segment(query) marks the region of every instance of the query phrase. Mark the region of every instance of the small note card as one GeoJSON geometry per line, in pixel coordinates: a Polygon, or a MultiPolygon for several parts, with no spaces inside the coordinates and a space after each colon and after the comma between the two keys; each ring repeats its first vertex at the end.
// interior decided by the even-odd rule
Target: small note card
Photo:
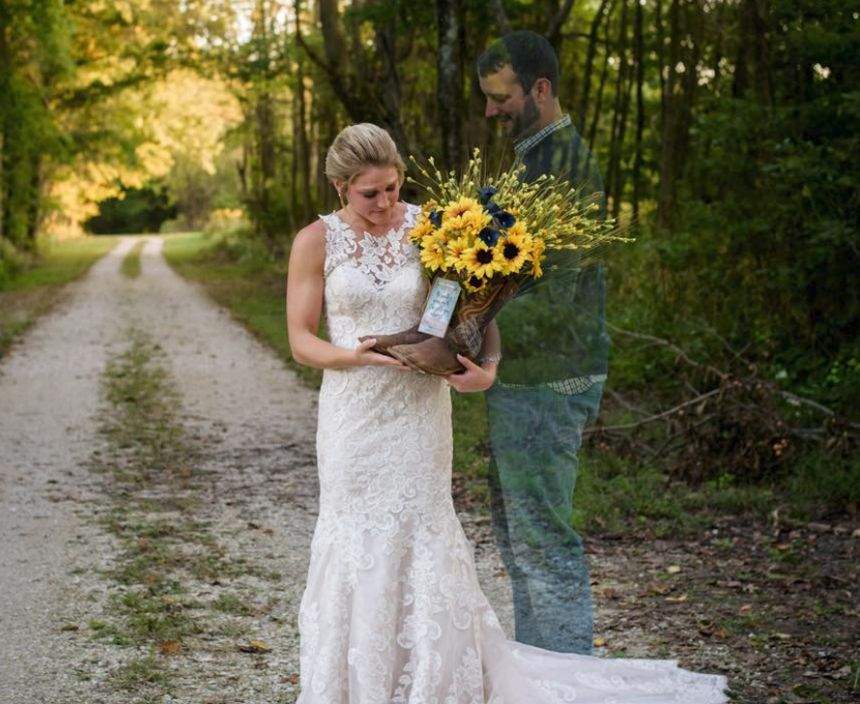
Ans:
{"type": "Polygon", "coordinates": [[[418,331],[438,337],[444,337],[457,303],[460,292],[460,286],[458,282],[438,276],[434,281],[425,306],[418,331]]]}

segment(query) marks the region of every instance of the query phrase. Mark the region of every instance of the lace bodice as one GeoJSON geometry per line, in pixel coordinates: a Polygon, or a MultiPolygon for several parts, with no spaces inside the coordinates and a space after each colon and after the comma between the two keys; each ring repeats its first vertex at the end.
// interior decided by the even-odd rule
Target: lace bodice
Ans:
{"type": "Polygon", "coordinates": [[[421,274],[421,267],[416,247],[409,241],[407,234],[421,209],[417,206],[407,203],[403,223],[382,236],[356,232],[335,213],[321,216],[325,225],[326,251],[324,268],[326,321],[331,343],[342,347],[355,348],[358,343],[357,338],[362,335],[392,333],[416,323],[427,292],[427,283],[421,274]]]}

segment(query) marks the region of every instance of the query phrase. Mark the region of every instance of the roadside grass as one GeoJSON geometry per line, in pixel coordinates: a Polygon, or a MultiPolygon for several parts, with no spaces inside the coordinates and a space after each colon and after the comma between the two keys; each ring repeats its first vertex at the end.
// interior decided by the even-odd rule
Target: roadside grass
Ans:
{"type": "MultiPolygon", "coordinates": [[[[580,464],[574,499],[574,527],[586,533],[634,533],[646,525],[658,536],[693,535],[711,520],[714,513],[742,515],[765,520],[778,506],[799,520],[816,515],[813,493],[793,490],[820,484],[818,472],[801,473],[786,483],[767,485],[746,484],[737,477],[723,476],[695,487],[666,475],[660,465],[634,462],[586,443],[580,454],[580,464]]],[[[272,261],[258,243],[238,235],[187,233],[166,237],[164,252],[169,263],[183,276],[198,283],[214,300],[229,310],[233,316],[272,348],[309,385],[317,388],[322,373],[300,366],[291,359],[285,328],[285,287],[286,261],[272,261]]],[[[487,512],[490,496],[485,479],[490,466],[484,394],[456,394],[452,394],[454,433],[454,491],[460,505],[487,512]]],[[[846,483],[859,476],[857,469],[833,479],[826,490],[844,492],[846,483]]]]}
{"type": "Polygon", "coordinates": [[[580,454],[580,465],[574,495],[574,527],[586,533],[605,533],[616,534],[640,530],[646,527],[658,538],[695,535],[708,525],[714,512],[725,514],[749,514],[764,519],[779,501],[773,487],[754,485],[729,485],[714,481],[695,487],[667,476],[660,467],[652,464],[639,465],[611,453],[585,447],[580,454]]]}
{"type": "Polygon", "coordinates": [[[125,276],[133,279],[139,277],[141,270],[141,253],[146,243],[146,239],[140,239],[124,257],[120,269],[121,273],[125,276]]]}
{"type": "Polygon", "coordinates": [[[97,236],[70,240],[45,246],[42,254],[30,264],[0,284],[0,358],[7,352],[14,339],[27,329],[37,318],[45,313],[62,298],[62,286],[86,273],[93,264],[117,244],[118,238],[111,236],[97,236]]]}

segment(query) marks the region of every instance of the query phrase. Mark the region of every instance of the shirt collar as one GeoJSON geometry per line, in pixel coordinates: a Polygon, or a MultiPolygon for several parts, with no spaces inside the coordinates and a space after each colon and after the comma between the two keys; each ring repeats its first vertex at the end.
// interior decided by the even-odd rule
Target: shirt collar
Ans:
{"type": "Polygon", "coordinates": [[[572,124],[572,122],[569,114],[564,114],[561,118],[547,125],[537,132],[515,143],[514,149],[518,157],[522,158],[526,152],[527,152],[549,135],[572,124]]]}

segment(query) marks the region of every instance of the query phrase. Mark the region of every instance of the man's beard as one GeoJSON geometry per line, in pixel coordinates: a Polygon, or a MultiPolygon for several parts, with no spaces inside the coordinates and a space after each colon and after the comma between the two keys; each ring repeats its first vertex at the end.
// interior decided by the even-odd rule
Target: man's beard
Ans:
{"type": "Polygon", "coordinates": [[[534,126],[538,121],[540,117],[540,113],[536,104],[532,96],[527,94],[522,111],[519,114],[512,116],[512,123],[511,134],[514,140],[517,141],[525,137],[530,133],[534,131],[534,126]]]}

